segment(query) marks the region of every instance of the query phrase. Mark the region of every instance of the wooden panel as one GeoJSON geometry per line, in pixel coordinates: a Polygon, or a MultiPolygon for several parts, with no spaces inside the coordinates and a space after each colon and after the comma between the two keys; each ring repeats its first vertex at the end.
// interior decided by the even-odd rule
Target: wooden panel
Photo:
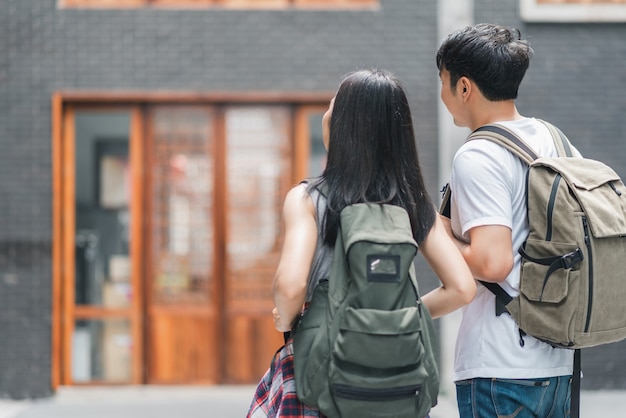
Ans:
{"type": "Polygon", "coordinates": [[[379,0],[292,0],[294,5],[294,6],[330,8],[362,7],[371,6],[379,6],[379,0]]]}
{"type": "MultiPolygon", "coordinates": [[[[58,0],[59,7],[94,8],[132,8],[153,6],[158,7],[210,7],[215,6],[245,9],[268,8],[285,8],[291,5],[295,6],[329,8],[338,8],[371,6],[379,4],[379,0],[58,0]]],[[[618,2],[622,0],[580,0],[578,1],[597,2],[618,2]]],[[[554,1],[572,1],[574,0],[551,0],[554,1]]]]}
{"type": "Polygon", "coordinates": [[[148,102],[153,104],[164,103],[178,103],[182,104],[199,103],[220,103],[225,102],[234,103],[274,103],[321,104],[327,106],[335,91],[321,92],[277,92],[255,91],[236,92],[218,91],[205,92],[199,91],[112,91],[84,90],[82,91],[63,91],[59,93],[67,103],[91,104],[96,106],[108,103],[117,104],[121,103],[148,102]]]}
{"type": "Polygon", "coordinates": [[[74,110],[71,106],[65,110],[63,121],[63,129],[62,166],[61,170],[63,186],[62,193],[62,210],[63,214],[62,227],[61,283],[63,296],[62,300],[63,304],[62,313],[63,336],[62,340],[63,352],[63,365],[61,379],[62,384],[72,384],[72,341],[74,329],[74,311],[75,289],[74,285],[75,273],[74,269],[75,261],[75,224],[76,220],[75,207],[75,143],[74,110]]]}
{"type": "Polygon", "coordinates": [[[63,140],[62,131],[63,119],[62,108],[63,104],[61,94],[53,94],[52,103],[52,149],[53,179],[52,189],[53,193],[52,200],[52,223],[53,235],[52,258],[52,353],[51,386],[54,391],[61,383],[62,347],[62,330],[61,326],[62,304],[62,242],[62,203],[63,199],[62,158],[63,153],[62,146],[63,140]]]}
{"type": "Polygon", "coordinates": [[[254,353],[253,374],[254,381],[258,381],[263,375],[269,366],[274,354],[284,343],[284,334],[275,330],[273,319],[270,315],[257,317],[254,322],[255,330],[254,338],[256,342],[256,352],[254,353]]]}
{"type": "Polygon", "coordinates": [[[150,0],[150,4],[154,6],[175,7],[186,7],[191,6],[204,7],[213,5],[220,0],[150,0]]]}
{"type": "Polygon", "coordinates": [[[143,287],[144,267],[143,259],[144,247],[143,221],[145,212],[144,203],[144,150],[143,146],[144,142],[143,134],[144,130],[143,115],[140,108],[136,107],[131,111],[130,132],[130,156],[131,176],[133,195],[130,209],[131,223],[131,231],[130,254],[132,262],[131,282],[133,291],[131,321],[131,332],[133,344],[132,351],[132,366],[131,379],[134,384],[142,384],[144,373],[143,363],[144,329],[143,317],[144,295],[143,287]]]}
{"type": "Polygon", "coordinates": [[[218,359],[215,341],[215,321],[210,313],[203,314],[173,313],[166,310],[153,310],[150,316],[149,334],[150,338],[148,342],[151,352],[148,366],[149,374],[149,383],[197,383],[212,384],[217,383],[216,377],[218,373],[218,359]]]}
{"type": "Polygon", "coordinates": [[[253,368],[254,342],[252,338],[252,332],[253,322],[247,317],[233,315],[229,317],[227,330],[228,357],[226,369],[226,382],[233,383],[252,382],[255,376],[253,372],[253,368]]]}
{"type": "Polygon", "coordinates": [[[217,3],[224,7],[247,9],[258,8],[283,8],[288,7],[292,0],[216,0],[217,3]]]}
{"type": "Polygon", "coordinates": [[[243,315],[234,314],[229,317],[227,331],[228,354],[226,366],[226,383],[257,383],[268,368],[275,353],[284,343],[284,335],[275,330],[272,318],[268,315],[243,315]]]}
{"type": "Polygon", "coordinates": [[[148,2],[148,0],[59,0],[59,7],[70,7],[93,8],[117,8],[136,7],[145,6],[148,2]]]}

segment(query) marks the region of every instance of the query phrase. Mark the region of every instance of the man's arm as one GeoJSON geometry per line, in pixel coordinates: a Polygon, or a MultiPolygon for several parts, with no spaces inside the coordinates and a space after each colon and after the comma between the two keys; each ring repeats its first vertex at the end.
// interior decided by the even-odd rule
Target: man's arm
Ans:
{"type": "Polygon", "coordinates": [[[512,250],[512,238],[511,229],[505,226],[497,225],[492,225],[478,226],[469,230],[470,243],[466,243],[456,238],[451,229],[450,220],[442,216],[442,220],[448,233],[459,249],[475,278],[489,282],[503,282],[513,268],[514,260],[512,250]]]}

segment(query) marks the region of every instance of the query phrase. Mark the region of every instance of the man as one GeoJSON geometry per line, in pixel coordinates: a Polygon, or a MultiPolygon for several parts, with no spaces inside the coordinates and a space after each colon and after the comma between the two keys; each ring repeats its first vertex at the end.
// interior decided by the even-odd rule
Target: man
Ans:
{"type": "MultiPolygon", "coordinates": [[[[568,417],[573,351],[555,348],[521,332],[509,314],[496,315],[495,296],[485,287],[480,285],[475,299],[464,308],[455,354],[455,379],[460,417],[568,417]]],[[[500,145],[481,139],[465,142],[454,156],[450,185],[452,193],[449,232],[459,247],[475,278],[484,281],[497,283],[512,296],[518,295],[521,258],[517,251],[528,235],[525,189],[527,166],[517,157],[500,145]]],[[[541,156],[556,156],[556,150],[548,129],[536,119],[520,115],[515,104],[519,86],[528,67],[532,49],[516,29],[489,24],[479,24],[451,33],[437,51],[437,64],[441,81],[441,98],[454,119],[456,125],[474,130],[486,124],[497,123],[516,133],[541,156]]]]}

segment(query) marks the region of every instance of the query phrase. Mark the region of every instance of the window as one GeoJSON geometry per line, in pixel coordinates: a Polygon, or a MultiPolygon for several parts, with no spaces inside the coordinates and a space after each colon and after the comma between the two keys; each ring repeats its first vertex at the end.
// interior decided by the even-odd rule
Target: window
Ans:
{"type": "Polygon", "coordinates": [[[348,8],[370,8],[379,4],[379,0],[58,0],[59,7],[68,8],[142,8],[149,7],[178,8],[199,7],[210,8],[214,7],[219,8],[260,9],[307,8],[343,9],[348,8]]]}
{"type": "Polygon", "coordinates": [[[522,18],[527,21],[562,22],[622,22],[626,21],[626,0],[520,0],[520,10],[522,18]]]}

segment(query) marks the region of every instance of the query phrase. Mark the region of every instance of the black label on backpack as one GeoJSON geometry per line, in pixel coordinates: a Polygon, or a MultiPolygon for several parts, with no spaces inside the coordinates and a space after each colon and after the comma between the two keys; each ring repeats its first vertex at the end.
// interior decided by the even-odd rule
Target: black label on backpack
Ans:
{"type": "Polygon", "coordinates": [[[396,255],[367,255],[367,277],[369,282],[401,282],[400,269],[400,256],[396,255]]]}

